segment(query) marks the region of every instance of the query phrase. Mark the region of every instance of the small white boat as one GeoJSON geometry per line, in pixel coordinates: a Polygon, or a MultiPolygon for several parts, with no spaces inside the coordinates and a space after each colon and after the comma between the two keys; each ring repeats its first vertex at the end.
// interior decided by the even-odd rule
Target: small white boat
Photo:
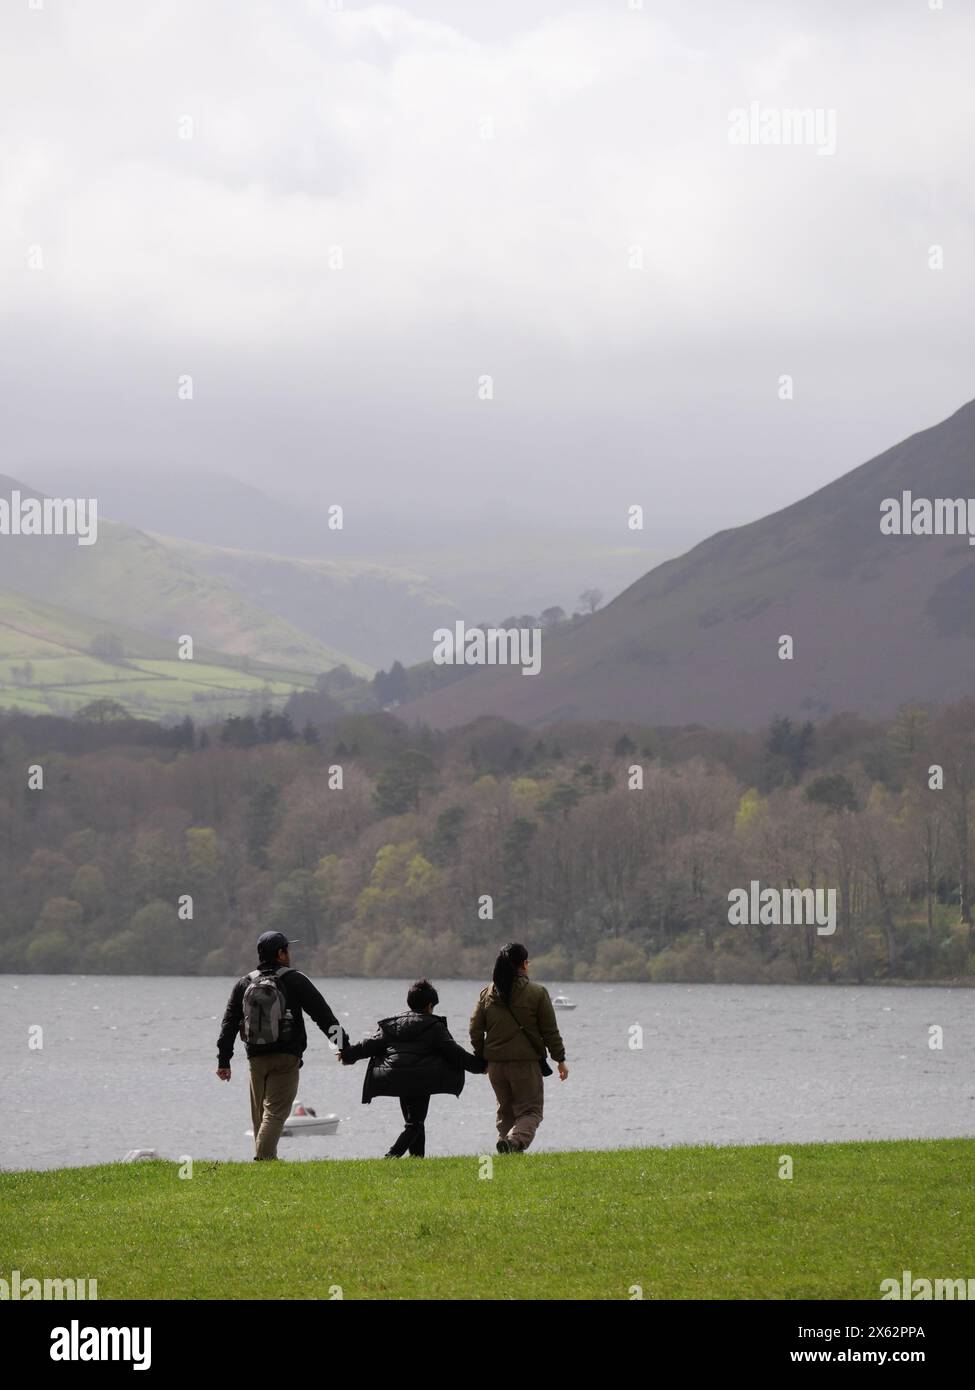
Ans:
{"type": "Polygon", "coordinates": [[[299,1102],[294,1102],[291,1114],[285,1124],[282,1134],[289,1135],[306,1134],[329,1135],[336,1133],[340,1121],[338,1115],[330,1114],[319,1117],[314,1109],[299,1102]]]}
{"type": "Polygon", "coordinates": [[[563,994],[559,993],[552,998],[553,1007],[557,1009],[572,1010],[578,1007],[576,1003],[563,994]]]}
{"type": "MultiPolygon", "coordinates": [[[[318,1116],[314,1109],[296,1101],[282,1131],[282,1137],[291,1137],[301,1135],[315,1135],[324,1136],[336,1134],[341,1118],[335,1114],[318,1116]]],[[[246,1135],[253,1136],[253,1130],[248,1130],[246,1135]]]]}

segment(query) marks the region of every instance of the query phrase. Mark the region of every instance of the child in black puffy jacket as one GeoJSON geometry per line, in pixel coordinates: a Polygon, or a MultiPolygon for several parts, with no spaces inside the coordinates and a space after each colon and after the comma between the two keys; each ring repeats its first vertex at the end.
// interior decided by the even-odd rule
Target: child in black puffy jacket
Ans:
{"type": "Polygon", "coordinates": [[[340,1055],[343,1064],[351,1064],[365,1057],[370,1058],[362,1094],[363,1103],[370,1103],[374,1096],[391,1096],[399,1098],[405,1127],[384,1157],[425,1156],[425,1123],[431,1095],[438,1093],[459,1095],[463,1089],[465,1072],[484,1073],[486,1062],[459,1045],[451,1036],[444,1018],[432,1012],[440,997],[433,985],[424,979],[413,984],[407,995],[408,1012],[379,1021],[378,1033],[358,1043],[345,1045],[340,1055]]]}

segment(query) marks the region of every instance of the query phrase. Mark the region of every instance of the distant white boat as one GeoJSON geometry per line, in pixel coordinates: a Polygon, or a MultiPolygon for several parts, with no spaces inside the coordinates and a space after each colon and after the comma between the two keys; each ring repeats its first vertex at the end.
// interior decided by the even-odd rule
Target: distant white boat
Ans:
{"type": "Polygon", "coordinates": [[[553,1007],[557,1009],[572,1010],[577,1007],[577,1003],[568,998],[565,994],[557,993],[552,1000],[553,1007]]]}
{"type": "MultiPolygon", "coordinates": [[[[340,1116],[333,1114],[318,1116],[314,1109],[296,1101],[282,1131],[282,1137],[291,1137],[301,1135],[317,1135],[324,1136],[336,1134],[340,1121],[340,1116]]],[[[246,1135],[253,1136],[253,1130],[248,1130],[246,1135]]]]}

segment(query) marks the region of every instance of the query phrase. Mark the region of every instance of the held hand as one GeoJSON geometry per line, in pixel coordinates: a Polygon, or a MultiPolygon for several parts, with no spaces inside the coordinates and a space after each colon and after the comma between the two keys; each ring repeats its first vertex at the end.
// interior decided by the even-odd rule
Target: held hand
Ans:
{"type": "Polygon", "coordinates": [[[216,1072],[216,1075],[220,1080],[229,1082],[231,1078],[231,1068],[229,1067],[219,1067],[216,1072]]]}
{"type": "Polygon", "coordinates": [[[557,1063],[560,1081],[565,1081],[569,1074],[568,1069],[564,1062],[557,1063]]]}

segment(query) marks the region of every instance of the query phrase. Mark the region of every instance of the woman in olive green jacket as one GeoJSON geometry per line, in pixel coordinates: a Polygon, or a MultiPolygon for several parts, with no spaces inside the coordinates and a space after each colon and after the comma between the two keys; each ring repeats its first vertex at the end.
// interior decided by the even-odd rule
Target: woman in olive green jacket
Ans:
{"type": "Polygon", "coordinates": [[[543,1116],[543,1074],[551,1074],[545,1062],[546,1051],[551,1054],[563,1082],[568,1076],[564,1045],[558,1029],[554,1008],[547,989],[528,980],[528,951],[520,943],[509,943],[501,949],[494,966],[493,983],[481,992],[469,1025],[472,1050],[487,1061],[488,1076],[497,1098],[498,1153],[524,1152],[530,1145],[543,1116]]]}

